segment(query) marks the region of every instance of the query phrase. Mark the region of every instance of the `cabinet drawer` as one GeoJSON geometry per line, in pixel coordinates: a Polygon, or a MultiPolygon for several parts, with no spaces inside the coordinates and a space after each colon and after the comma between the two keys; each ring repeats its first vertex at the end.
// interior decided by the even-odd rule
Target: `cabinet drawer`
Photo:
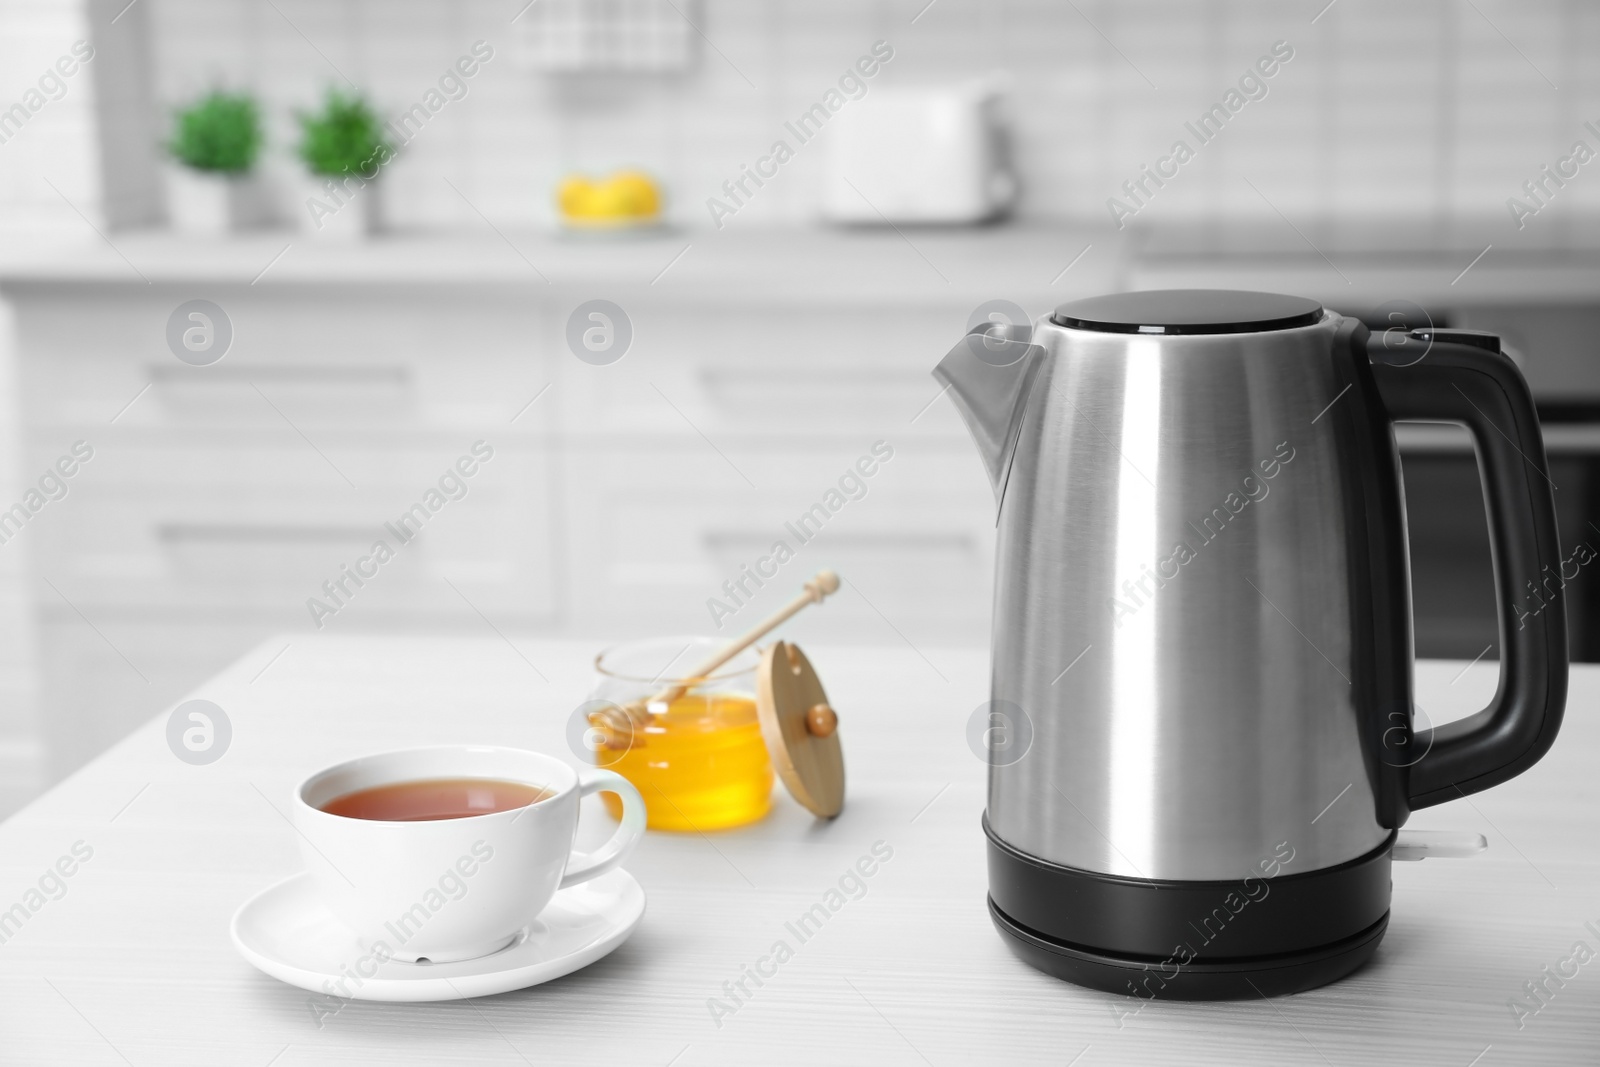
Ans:
{"type": "Polygon", "coordinates": [[[14,313],[24,399],[32,425],[104,426],[116,415],[118,426],[147,427],[282,426],[285,418],[301,428],[401,425],[469,426],[504,422],[517,405],[550,380],[549,352],[537,347],[541,318],[537,309],[511,301],[417,293],[398,300],[393,292],[355,287],[324,295],[234,286],[211,292],[110,293],[89,303],[77,296],[41,296],[18,304],[14,313]],[[179,305],[198,296],[222,306],[232,325],[233,341],[226,355],[209,366],[193,367],[177,359],[167,347],[166,320],[179,305]]]}
{"type": "Polygon", "coordinates": [[[872,476],[839,486],[859,458],[870,455],[869,439],[859,445],[821,458],[814,452],[723,443],[732,460],[747,472],[755,488],[717,470],[724,463],[704,443],[661,442],[653,447],[568,449],[562,461],[564,509],[571,531],[569,600],[579,626],[626,634],[737,630],[786,602],[816,570],[830,566],[851,585],[808,622],[833,637],[897,642],[896,629],[917,640],[979,640],[987,623],[993,554],[993,502],[975,462],[947,445],[921,440],[902,442],[872,476]],[[746,574],[777,571],[759,587],[746,574]],[[707,604],[713,597],[733,613],[731,618],[707,604]],[[722,583],[743,581],[743,590],[730,593],[722,583]],[[975,477],[951,478],[950,464],[975,477]]]}
{"type": "MultiPolygon", "coordinates": [[[[569,357],[557,361],[559,427],[567,433],[674,432],[683,429],[685,415],[713,438],[716,430],[796,437],[821,433],[874,433],[886,426],[905,426],[938,391],[929,372],[962,332],[964,312],[893,309],[880,313],[832,308],[809,316],[758,307],[670,306],[648,304],[627,308],[634,331],[629,353],[612,365],[589,366],[569,357]]],[[[549,345],[564,354],[563,321],[552,319],[549,345]]]]}
{"type": "MultiPolygon", "coordinates": [[[[189,608],[262,614],[289,625],[311,626],[310,597],[337,608],[339,622],[378,623],[389,617],[474,616],[473,608],[527,621],[554,617],[549,451],[536,446],[499,444],[488,461],[473,460],[474,475],[465,478],[453,465],[470,451],[470,443],[378,445],[325,441],[322,456],[302,442],[298,448],[243,442],[159,444],[128,434],[105,440],[69,483],[68,496],[41,509],[25,529],[42,572],[75,602],[115,609],[189,608]],[[394,558],[362,564],[366,584],[345,578],[338,601],[322,588],[372,553],[382,541],[394,558]]],[[[54,450],[37,439],[31,450],[38,470],[54,458],[54,450]]]]}

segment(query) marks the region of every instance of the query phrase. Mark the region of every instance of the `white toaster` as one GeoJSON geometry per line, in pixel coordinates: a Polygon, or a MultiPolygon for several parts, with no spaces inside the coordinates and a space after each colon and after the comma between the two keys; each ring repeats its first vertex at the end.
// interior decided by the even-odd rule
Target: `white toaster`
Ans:
{"type": "Polygon", "coordinates": [[[1009,151],[1009,134],[1002,115],[1003,93],[995,79],[986,79],[945,86],[873,87],[867,96],[843,109],[829,131],[829,155],[825,170],[822,208],[825,219],[842,223],[968,223],[986,221],[1003,215],[1015,201],[1018,189],[1009,151]]]}

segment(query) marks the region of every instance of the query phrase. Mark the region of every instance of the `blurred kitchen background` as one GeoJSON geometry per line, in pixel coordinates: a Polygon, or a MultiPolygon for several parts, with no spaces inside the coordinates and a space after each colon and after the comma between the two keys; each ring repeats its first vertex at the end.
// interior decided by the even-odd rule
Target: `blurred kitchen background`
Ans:
{"type": "MultiPolygon", "coordinates": [[[[263,671],[326,631],[451,629],[519,643],[537,634],[603,644],[648,633],[716,632],[709,597],[740,607],[724,628],[753,621],[823,565],[839,569],[849,588],[795,626],[802,639],[933,646],[987,642],[994,500],[958,419],[927,375],[984,301],[1007,299],[1035,317],[1065,299],[1110,290],[1190,285],[1302,293],[1382,326],[1391,312],[1500,333],[1530,378],[1545,415],[1565,549],[1600,536],[1595,474],[1600,441],[1600,163],[1553,183],[1540,170],[1600,142],[1600,7],[1586,2],[1116,0],[0,0],[0,509],[21,501],[29,517],[0,544],[0,814],[13,809],[264,641],[263,671]],[[330,89],[364,102],[405,146],[317,230],[305,205],[322,194],[295,150],[330,89]],[[217,89],[255,99],[265,140],[246,177],[226,182],[173,161],[175,115],[217,89]],[[361,556],[479,440],[494,457],[331,616],[316,619],[306,603],[361,556]],[[1123,190],[1247,75],[1284,45],[1260,95],[1141,203],[1123,190]],[[193,299],[220,307],[233,334],[224,358],[200,367],[176,358],[168,319],[193,299]],[[591,299],[621,307],[632,336],[621,359],[580,359],[568,322],[591,299]],[[788,530],[880,441],[893,453],[804,545],[788,530]],[[745,608],[722,591],[781,538],[796,554],[745,608]],[[26,494],[81,440],[93,456],[36,508],[26,494]],[[1119,229],[1107,198],[1138,208],[1119,229]],[[1507,198],[1540,208],[1518,220],[1507,198]]],[[[1449,428],[1405,427],[1403,437],[1421,655],[1493,660],[1497,651],[1485,523],[1470,442],[1449,428]]],[[[1600,659],[1600,584],[1585,570],[1565,591],[1575,658],[1600,659]]],[[[530,709],[545,709],[530,661],[530,709]]]]}

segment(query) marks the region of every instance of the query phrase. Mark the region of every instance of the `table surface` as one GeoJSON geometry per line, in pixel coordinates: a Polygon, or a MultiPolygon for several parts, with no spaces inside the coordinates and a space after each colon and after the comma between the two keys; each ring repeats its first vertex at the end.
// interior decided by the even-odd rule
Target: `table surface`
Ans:
{"type": "MultiPolygon", "coordinates": [[[[225,1065],[566,1063],[729,1064],[1213,1063],[1475,1065],[1596,1062],[1600,1055],[1600,963],[1580,969],[1521,1030],[1507,1003],[1581,941],[1600,949],[1600,902],[1600,776],[1595,773],[1600,667],[1574,668],[1566,728],[1552,753],[1529,773],[1490,792],[1417,814],[1412,827],[1482,831],[1491,843],[1485,855],[1395,865],[1392,925],[1373,965],[1335,986],[1273,1001],[1147,1004],[1063,984],[1015,961],[992,928],[984,906],[983,766],[966,745],[964,725],[987,691],[987,654],[977,650],[889,648],[809,650],[840,712],[849,775],[847,808],[835,822],[819,824],[785,795],[760,825],[711,836],[650,833],[628,864],[650,897],[641,928],[608,959],[547,985],[480,1000],[417,1005],[354,1003],[320,1021],[307,993],[259,974],[235,953],[226,931],[240,902],[300,866],[283,810],[292,785],[312,769],[366,750],[452,741],[500,742],[566,755],[565,722],[588,688],[590,647],[519,639],[320,636],[268,642],[192,694],[223,706],[235,731],[226,755],[207,767],[180,763],[166,745],[163,715],[0,826],[0,910],[22,899],[61,855],[93,853],[0,949],[0,1063],[225,1065]],[[879,841],[893,856],[809,941],[796,945],[785,929],[879,841]],[[795,954],[733,1014],[714,1021],[707,1002],[781,937],[795,954]]],[[[1438,721],[1475,709],[1493,692],[1497,664],[1419,663],[1419,702],[1438,721]]],[[[609,832],[605,816],[589,808],[584,835],[609,832]]]]}

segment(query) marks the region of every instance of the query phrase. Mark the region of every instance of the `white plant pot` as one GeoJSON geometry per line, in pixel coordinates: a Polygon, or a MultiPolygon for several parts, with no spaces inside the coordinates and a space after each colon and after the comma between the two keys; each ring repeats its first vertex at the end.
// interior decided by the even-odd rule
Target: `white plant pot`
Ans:
{"type": "Polygon", "coordinates": [[[330,179],[304,175],[300,180],[295,202],[290,205],[291,217],[295,220],[296,228],[318,240],[350,242],[364,240],[380,230],[382,217],[382,186],[380,182],[370,181],[358,186],[355,181],[330,186],[330,179]]]}
{"type": "Polygon", "coordinates": [[[192,236],[215,237],[224,236],[248,223],[253,199],[253,184],[249,178],[228,177],[212,172],[197,171],[177,164],[167,167],[167,209],[170,226],[177,232],[192,236]]]}

